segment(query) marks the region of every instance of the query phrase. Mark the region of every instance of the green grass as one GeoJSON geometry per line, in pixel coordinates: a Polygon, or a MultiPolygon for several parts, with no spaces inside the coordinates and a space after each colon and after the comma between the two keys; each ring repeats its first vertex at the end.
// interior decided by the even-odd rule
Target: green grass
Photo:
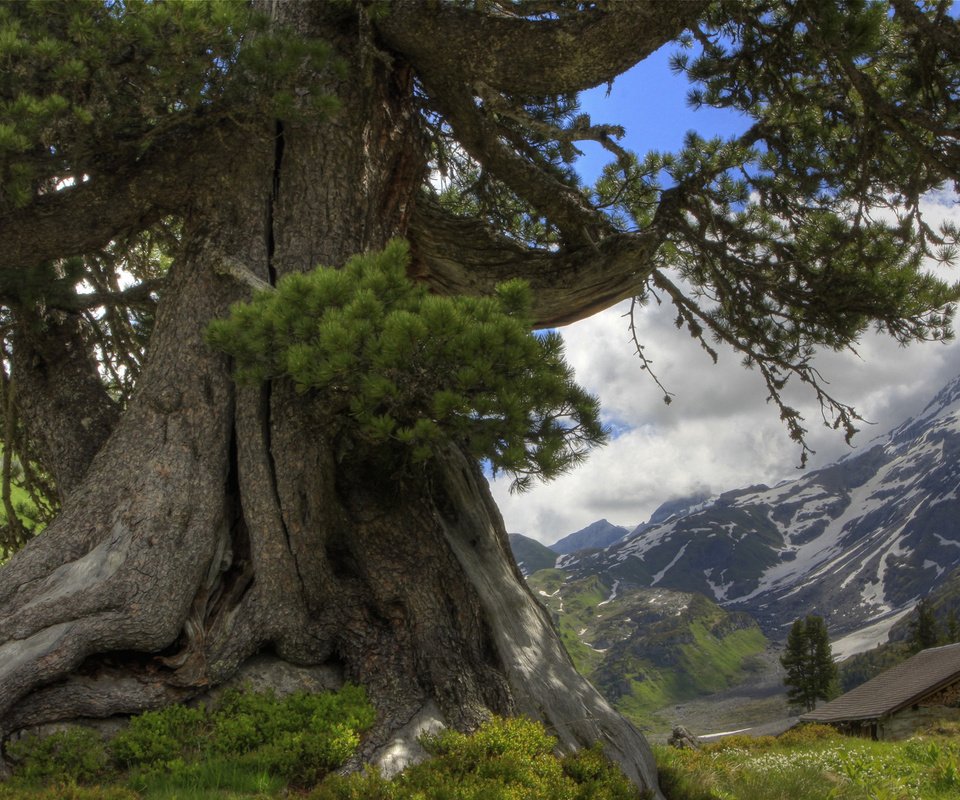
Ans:
{"type": "Polygon", "coordinates": [[[30,735],[8,745],[7,752],[15,767],[11,783],[0,787],[0,800],[48,796],[93,800],[101,790],[108,799],[134,797],[149,800],[187,800],[191,798],[235,798],[274,797],[287,790],[312,788],[356,752],[362,733],[373,724],[376,715],[362,688],[346,685],[339,693],[315,694],[295,693],[279,699],[270,693],[226,692],[215,708],[174,705],[134,717],[123,731],[107,743],[93,730],[77,726],[42,738],[30,735]]]}
{"type": "Polygon", "coordinates": [[[668,800],[949,800],[955,800],[960,794],[960,730],[952,736],[936,735],[917,736],[907,742],[875,742],[844,737],[823,726],[803,726],[778,738],[731,737],[697,751],[655,747],[662,787],[668,800]]]}
{"type": "Polygon", "coordinates": [[[720,691],[727,688],[737,679],[743,676],[744,663],[752,656],[763,651],[766,645],[766,639],[759,628],[736,630],[720,637],[711,632],[703,622],[692,623],[690,629],[694,637],[694,644],[681,646],[685,668],[689,675],[695,676],[698,692],[709,693],[720,691]]]}
{"type": "Polygon", "coordinates": [[[42,739],[23,739],[13,744],[11,755],[17,763],[12,781],[0,785],[0,800],[268,800],[298,796],[318,800],[642,800],[641,795],[596,746],[565,757],[556,755],[557,741],[538,723],[522,718],[493,718],[469,736],[449,729],[421,740],[432,758],[388,782],[375,770],[344,776],[332,772],[356,751],[357,739],[351,736],[372,721],[370,705],[354,686],[337,695],[294,695],[280,700],[269,695],[234,695],[217,710],[176,706],[135,717],[128,728],[107,744],[92,730],[77,727],[42,739]],[[347,749],[336,745],[352,739],[347,749]]]}
{"type": "MultiPolygon", "coordinates": [[[[11,750],[18,763],[12,781],[0,785],[0,800],[276,800],[298,796],[311,800],[641,800],[641,795],[595,747],[567,756],[555,755],[556,742],[539,723],[520,718],[494,718],[471,736],[448,730],[422,741],[433,758],[388,781],[372,770],[343,777],[332,771],[353,748],[330,748],[330,743],[345,740],[369,721],[366,702],[355,688],[345,696],[301,696],[289,701],[261,695],[240,695],[213,712],[177,706],[139,718],[110,744],[88,729],[76,729],[41,740],[21,740],[11,750]],[[288,729],[295,725],[304,734],[290,739],[288,729]],[[283,747],[270,749],[276,738],[283,741],[283,747]]],[[[903,743],[875,742],[843,737],[827,726],[800,726],[778,738],[733,736],[695,751],[655,746],[662,790],[668,800],[954,800],[960,796],[960,724],[944,724],[903,743]]]]}

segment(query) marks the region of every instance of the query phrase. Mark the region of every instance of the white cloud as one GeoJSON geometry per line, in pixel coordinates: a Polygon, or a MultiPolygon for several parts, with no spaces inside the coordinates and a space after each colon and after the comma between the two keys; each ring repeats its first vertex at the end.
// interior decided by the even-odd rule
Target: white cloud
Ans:
{"type": "MultiPolygon", "coordinates": [[[[660,379],[675,396],[669,407],[662,402],[662,392],[642,369],[631,344],[624,314],[630,304],[623,304],[563,330],[569,361],[574,365],[579,382],[600,398],[605,416],[623,432],[571,474],[518,496],[508,494],[509,480],[494,481],[493,490],[510,532],[521,532],[549,543],[600,518],[628,526],[644,521],[665,500],[703,490],[717,492],[761,482],[770,484],[795,476],[800,450],[789,438],[775,408],[766,402],[766,392],[759,374],[743,369],[736,354],[724,350],[716,366],[688,335],[675,329],[669,309],[648,307],[638,315],[638,333],[660,379]]],[[[890,338],[870,334],[861,342],[857,353],[824,353],[816,362],[836,399],[852,404],[872,425],[863,426],[853,443],[858,449],[921,409],[945,383],[960,373],[960,344],[922,343],[903,348],[890,338]]],[[[840,432],[824,427],[817,404],[810,393],[797,386],[787,398],[803,412],[807,422],[809,444],[817,451],[810,461],[810,468],[830,463],[850,451],[840,432]]],[[[960,216],[948,197],[928,208],[931,218],[960,216]]],[[[944,277],[956,281],[956,271],[944,277]]]]}

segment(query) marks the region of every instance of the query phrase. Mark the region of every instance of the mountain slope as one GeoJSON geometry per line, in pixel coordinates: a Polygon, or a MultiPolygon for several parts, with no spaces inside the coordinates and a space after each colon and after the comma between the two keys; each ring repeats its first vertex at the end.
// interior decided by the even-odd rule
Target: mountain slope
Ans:
{"type": "Polygon", "coordinates": [[[629,529],[609,523],[606,519],[602,519],[581,530],[566,536],[550,545],[550,549],[559,554],[570,554],[580,550],[604,548],[621,539],[629,533],[629,529]]]}
{"type": "Polygon", "coordinates": [[[561,570],[551,569],[535,573],[527,580],[532,590],[552,613],[564,644],[577,666],[617,708],[641,725],[649,725],[653,710],[728,688],[748,678],[768,644],[757,624],[747,614],[727,612],[701,595],[662,589],[627,589],[618,582],[608,585],[598,575],[570,581],[561,570]]]}
{"type": "Polygon", "coordinates": [[[823,615],[835,637],[907,608],[960,566],[960,385],[959,378],[947,385],[917,418],[909,420],[864,451],[775,487],[757,486],[730,492],[658,522],[645,523],[620,542],[599,553],[564,556],[557,564],[578,578],[596,573],[632,586],[660,587],[705,594],[731,609],[745,610],[758,619],[767,633],[781,639],[794,618],[811,612],[823,615]]]}
{"type": "Polygon", "coordinates": [[[513,533],[508,535],[510,546],[515,560],[521,571],[525,577],[539,570],[554,567],[557,557],[557,553],[541,543],[529,537],[519,534],[513,533]]]}

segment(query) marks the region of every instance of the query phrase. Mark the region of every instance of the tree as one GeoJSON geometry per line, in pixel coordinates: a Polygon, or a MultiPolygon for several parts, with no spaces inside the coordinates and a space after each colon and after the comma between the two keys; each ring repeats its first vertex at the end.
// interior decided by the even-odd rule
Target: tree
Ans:
{"type": "Polygon", "coordinates": [[[942,643],[938,621],[932,604],[926,597],[917,602],[915,609],[915,619],[909,624],[910,632],[908,642],[908,650],[912,655],[928,648],[935,647],[942,643]]]}
{"type": "Polygon", "coordinates": [[[955,643],[960,642],[960,618],[955,608],[950,608],[947,614],[946,622],[945,643],[955,643]]]}
{"type": "Polygon", "coordinates": [[[794,706],[806,711],[813,711],[818,700],[831,700],[838,694],[838,671],[833,659],[828,633],[823,618],[816,615],[807,615],[805,619],[797,619],[791,627],[783,654],[780,660],[785,670],[784,684],[788,687],[788,701],[794,706]]]}
{"type": "MultiPolygon", "coordinates": [[[[782,394],[791,377],[813,388],[829,422],[853,434],[857,415],[826,389],[811,361],[817,347],[849,348],[873,324],[903,341],[946,337],[955,291],[919,268],[927,255],[950,259],[957,231],[929,227],[919,208],[924,193],[957,178],[958,31],[945,3],[741,2],[632,3],[528,0],[442,3],[361,1],[214,3],[78,0],[68,3],[0,3],[0,237],[5,449],[22,470],[4,469],[4,484],[18,480],[57,516],[0,570],[0,735],[47,720],[134,712],[186,699],[226,679],[259,650],[296,664],[329,664],[367,687],[379,714],[362,755],[376,761],[395,735],[410,743],[426,717],[468,730],[491,712],[525,712],[548,723],[568,749],[600,739],[638,785],[656,787],[645,741],[576,674],[550,623],[511,561],[507,539],[466,432],[443,429],[402,470],[376,446],[344,447],[345,406],[332,405],[329,392],[273,371],[254,384],[234,383],[230,358],[207,343],[209,325],[250,294],[317,266],[341,267],[355,254],[381,251],[398,236],[409,240],[408,276],[437,295],[493,296],[502,283],[521,278],[530,290],[529,325],[542,329],[573,321],[626,298],[667,302],[708,353],[724,342],[760,371],[791,435],[802,443],[805,428],[782,394]],[[670,41],[687,50],[675,64],[693,80],[693,102],[738,108],[752,121],[745,134],[725,141],[691,135],[680,153],[635,155],[618,146],[619,129],[579,114],[576,93],[603,84],[670,41]],[[583,140],[599,141],[614,158],[596,187],[582,187],[569,164],[583,140]]],[[[27,529],[6,531],[11,550],[29,536],[27,529]]]]}

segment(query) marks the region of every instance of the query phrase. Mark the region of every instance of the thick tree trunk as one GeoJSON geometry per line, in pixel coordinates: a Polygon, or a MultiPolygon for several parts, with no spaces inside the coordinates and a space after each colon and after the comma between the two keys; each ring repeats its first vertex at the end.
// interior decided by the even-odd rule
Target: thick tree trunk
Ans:
{"type": "Polygon", "coordinates": [[[134,712],[194,696],[230,677],[247,658],[267,650],[296,665],[330,664],[370,691],[379,721],[364,746],[363,757],[396,768],[414,751],[419,727],[440,722],[468,730],[492,713],[526,713],[550,725],[568,749],[599,740],[640,786],[655,788],[653,761],[641,736],[607,705],[571,665],[549,621],[513,565],[502,523],[477,467],[453,448],[416,479],[396,480],[365,463],[336,458],[323,405],[282,382],[256,389],[234,389],[226,361],[203,344],[204,327],[243,294],[244,287],[221,268],[224,263],[240,264],[265,281],[321,264],[341,264],[352,253],[378,247],[405,230],[423,169],[410,74],[362,47],[356,28],[341,28],[337,4],[280,5],[281,14],[306,15],[290,20],[300,31],[332,40],[348,63],[349,79],[333,84],[343,110],[328,124],[287,123],[251,136],[245,151],[226,155],[222,181],[197,202],[186,223],[184,257],[172,271],[137,394],[50,528],[0,571],[0,736],[41,721],[134,712]]]}

